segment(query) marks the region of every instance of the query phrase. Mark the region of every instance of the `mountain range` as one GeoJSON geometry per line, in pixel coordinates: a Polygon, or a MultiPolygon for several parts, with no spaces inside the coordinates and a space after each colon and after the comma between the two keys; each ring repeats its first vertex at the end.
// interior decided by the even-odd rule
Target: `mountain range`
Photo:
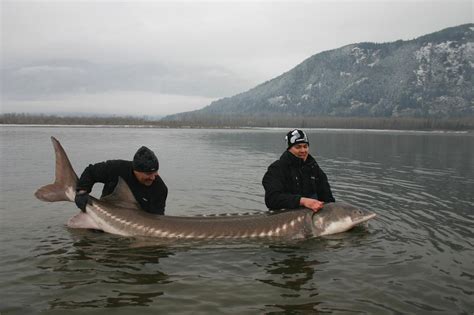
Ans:
{"type": "Polygon", "coordinates": [[[400,40],[388,43],[357,43],[313,55],[292,69],[243,93],[217,100],[200,110],[168,116],[162,119],[181,121],[197,117],[214,116],[259,116],[330,117],[398,117],[441,118],[474,117],[473,67],[474,63],[474,23],[449,28],[408,41],[400,40]]]}

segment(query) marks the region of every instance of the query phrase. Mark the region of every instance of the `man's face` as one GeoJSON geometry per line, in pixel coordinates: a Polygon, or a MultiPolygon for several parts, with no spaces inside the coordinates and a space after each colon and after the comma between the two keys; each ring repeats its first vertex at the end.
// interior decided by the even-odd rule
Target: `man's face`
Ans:
{"type": "Polygon", "coordinates": [[[146,186],[151,186],[158,175],[158,171],[150,172],[143,172],[135,171],[134,169],[134,174],[138,181],[142,184],[146,186]]]}
{"type": "Polygon", "coordinates": [[[304,161],[306,161],[307,158],[309,153],[309,145],[306,143],[299,143],[301,144],[296,144],[291,147],[288,151],[297,157],[303,160],[304,161]]]}

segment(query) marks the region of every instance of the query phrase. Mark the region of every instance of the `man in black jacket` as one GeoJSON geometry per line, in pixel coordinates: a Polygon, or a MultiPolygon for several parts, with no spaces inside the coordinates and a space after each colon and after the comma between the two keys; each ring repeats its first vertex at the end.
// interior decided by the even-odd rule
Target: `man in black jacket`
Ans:
{"type": "Polygon", "coordinates": [[[316,161],[309,153],[309,142],[307,136],[302,130],[294,129],[287,134],[286,139],[288,147],[286,151],[281,155],[280,159],[271,164],[264,176],[262,181],[265,191],[265,200],[266,206],[270,209],[291,209],[301,207],[305,207],[317,211],[322,208],[324,202],[335,202],[326,174],[322,171],[316,161]]]}
{"type": "Polygon", "coordinates": [[[150,213],[163,215],[165,210],[166,200],[168,192],[167,187],[158,173],[159,165],[157,157],[151,150],[144,146],[137,150],[132,161],[118,160],[110,160],[94,164],[90,164],[83,172],[77,184],[75,203],[84,212],[93,186],[96,182],[105,183],[102,192],[102,197],[108,195],[113,192],[118,182],[118,177],[122,177],[131,190],[137,201],[143,210],[150,213]]]}

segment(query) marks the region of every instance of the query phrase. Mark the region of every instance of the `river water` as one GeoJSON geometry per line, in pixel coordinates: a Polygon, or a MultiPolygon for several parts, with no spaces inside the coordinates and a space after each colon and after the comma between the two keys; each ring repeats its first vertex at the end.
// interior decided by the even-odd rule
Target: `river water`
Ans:
{"type": "MultiPolygon", "coordinates": [[[[268,165],[283,153],[285,129],[216,130],[181,129],[1,126],[1,175],[0,314],[234,314],[474,314],[474,133],[360,131],[308,129],[312,153],[328,176],[336,199],[376,212],[379,216],[366,227],[330,237],[293,242],[254,242],[145,243],[129,238],[83,230],[68,229],[64,223],[78,211],[72,203],[44,203],[34,198],[33,193],[39,187],[52,181],[54,174],[54,155],[49,136],[55,136],[63,145],[78,174],[90,163],[116,158],[130,159],[139,146],[146,145],[155,151],[160,161],[160,173],[169,189],[166,213],[170,215],[191,215],[236,212],[265,211],[261,179],[268,165]]],[[[100,186],[96,185],[95,194],[99,194],[100,186]]]]}

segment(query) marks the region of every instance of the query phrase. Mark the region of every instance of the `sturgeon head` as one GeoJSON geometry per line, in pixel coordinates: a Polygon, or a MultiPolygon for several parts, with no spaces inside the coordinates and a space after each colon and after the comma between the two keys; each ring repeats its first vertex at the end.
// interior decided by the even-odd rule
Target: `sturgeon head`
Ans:
{"type": "Polygon", "coordinates": [[[360,224],[365,222],[375,217],[377,215],[369,211],[363,210],[348,204],[340,202],[328,203],[320,210],[313,215],[312,220],[312,230],[314,236],[322,236],[345,232],[360,224]]]}

